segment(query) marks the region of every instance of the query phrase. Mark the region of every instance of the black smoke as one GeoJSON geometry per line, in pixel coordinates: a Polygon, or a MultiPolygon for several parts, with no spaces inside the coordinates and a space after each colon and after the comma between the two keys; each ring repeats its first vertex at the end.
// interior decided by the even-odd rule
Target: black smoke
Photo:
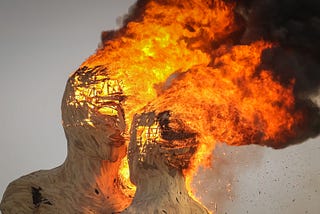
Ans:
{"type": "Polygon", "coordinates": [[[253,41],[262,39],[273,42],[280,45],[278,47],[264,52],[262,67],[272,69],[282,82],[288,82],[292,77],[296,79],[295,89],[297,93],[305,92],[309,93],[316,92],[320,85],[320,6],[320,1],[310,0],[240,0],[236,10],[246,21],[246,28],[241,40],[242,43],[250,43],[253,41]]]}
{"type": "Polygon", "coordinates": [[[289,85],[294,79],[294,93],[296,100],[296,109],[303,111],[306,116],[305,123],[297,128],[301,135],[295,141],[302,141],[309,137],[313,137],[319,134],[320,130],[320,112],[319,108],[310,98],[315,96],[319,97],[320,83],[320,1],[310,0],[238,0],[232,2],[236,3],[235,13],[244,21],[244,29],[243,33],[239,39],[241,44],[248,44],[261,39],[274,43],[276,46],[264,51],[262,57],[261,64],[257,70],[269,70],[273,72],[274,78],[284,85],[289,85]]]}

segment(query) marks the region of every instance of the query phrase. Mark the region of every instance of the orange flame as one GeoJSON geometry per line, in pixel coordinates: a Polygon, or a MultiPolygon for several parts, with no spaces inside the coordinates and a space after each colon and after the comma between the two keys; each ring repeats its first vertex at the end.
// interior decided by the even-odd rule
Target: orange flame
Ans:
{"type": "Polygon", "coordinates": [[[135,113],[151,101],[157,98],[157,94],[156,85],[167,80],[170,75],[177,71],[186,71],[196,65],[208,65],[210,62],[210,55],[203,50],[207,45],[204,40],[199,38],[205,37],[209,41],[213,40],[217,37],[221,37],[229,33],[232,20],[232,8],[228,7],[223,2],[217,2],[213,8],[209,8],[207,4],[200,3],[195,5],[190,2],[183,3],[179,1],[166,5],[151,1],[147,5],[141,21],[137,22],[133,21],[128,23],[124,28],[124,32],[116,38],[105,43],[103,48],[99,50],[81,65],[84,66],[93,67],[103,65],[107,67],[111,79],[115,79],[123,81],[124,88],[123,89],[128,98],[126,102],[125,109],[127,122],[129,123],[135,113]]]}
{"type": "MultiPolygon", "coordinates": [[[[81,65],[91,68],[98,66],[103,66],[107,69],[106,76],[112,80],[121,81],[121,88],[127,97],[124,107],[128,128],[134,114],[149,104],[159,111],[170,110],[176,113],[194,130],[198,133],[198,149],[193,158],[189,169],[185,171],[187,185],[189,185],[194,172],[200,164],[205,164],[210,156],[216,142],[223,142],[233,145],[252,144],[269,144],[276,145],[294,134],[293,128],[301,118],[300,113],[293,113],[294,99],[292,92],[294,81],[288,86],[284,87],[272,76],[272,72],[266,70],[257,72],[263,50],[272,47],[272,44],[261,41],[246,45],[231,45],[230,35],[238,30],[234,16],[234,5],[226,3],[221,0],[212,1],[194,0],[189,1],[173,0],[155,0],[147,2],[138,18],[133,18],[93,55],[81,65]]],[[[123,163],[122,174],[126,175],[127,165],[123,163]]],[[[85,90],[79,89],[84,94],[85,90]]]]}
{"type": "Polygon", "coordinates": [[[293,127],[302,118],[299,112],[293,113],[294,103],[294,98],[292,92],[292,86],[294,82],[288,87],[283,87],[274,79],[269,71],[263,71],[256,73],[256,67],[259,65],[261,53],[264,49],[271,45],[263,42],[257,42],[250,45],[240,46],[235,46],[231,48],[222,47],[222,55],[215,58],[212,66],[197,66],[184,74],[180,79],[176,79],[172,84],[157,100],[152,103],[159,111],[167,109],[169,105],[172,112],[178,112],[180,119],[187,121],[190,128],[198,132],[199,145],[190,167],[185,172],[189,185],[195,171],[199,165],[207,163],[216,142],[224,142],[231,145],[244,145],[251,144],[272,145],[276,147],[279,144],[286,141],[288,137],[295,135],[293,127]]]}

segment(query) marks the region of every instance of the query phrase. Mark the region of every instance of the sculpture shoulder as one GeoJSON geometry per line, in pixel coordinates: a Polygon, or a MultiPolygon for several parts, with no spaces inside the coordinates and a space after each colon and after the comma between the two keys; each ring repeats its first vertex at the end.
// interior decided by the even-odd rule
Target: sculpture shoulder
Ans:
{"type": "Polygon", "coordinates": [[[31,213],[33,209],[31,185],[26,181],[29,179],[24,179],[25,176],[14,181],[9,184],[5,191],[1,202],[0,209],[1,210],[3,214],[16,213],[31,213]]]}
{"type": "Polygon", "coordinates": [[[33,213],[34,210],[41,201],[42,200],[41,195],[41,185],[43,182],[47,170],[39,170],[41,171],[34,172],[30,174],[17,179],[11,182],[8,186],[5,191],[0,205],[0,209],[2,212],[2,214],[29,213],[33,213]]]}

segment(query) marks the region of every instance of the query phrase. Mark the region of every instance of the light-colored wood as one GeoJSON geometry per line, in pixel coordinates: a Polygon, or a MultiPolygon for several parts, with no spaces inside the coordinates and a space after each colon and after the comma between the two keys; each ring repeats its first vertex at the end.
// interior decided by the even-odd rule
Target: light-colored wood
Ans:
{"type": "Polygon", "coordinates": [[[94,76],[89,72],[105,72],[101,66],[88,71],[86,68],[80,69],[71,76],[67,83],[62,103],[62,111],[63,125],[68,144],[68,153],[65,162],[60,166],[51,170],[41,170],[22,177],[9,184],[2,199],[0,207],[2,214],[29,213],[61,213],[65,214],[86,213],[119,213],[130,214],[143,213],[147,214],[152,213],[196,214],[209,213],[204,207],[189,196],[185,186],[185,181],[182,172],[188,165],[197,145],[196,136],[178,119],[170,116],[168,112],[157,113],[153,112],[136,115],[132,123],[128,156],[131,176],[130,178],[137,187],[134,199],[124,194],[118,173],[121,160],[125,157],[126,153],[125,141],[123,137],[125,130],[125,121],[121,104],[121,97],[118,90],[115,97],[103,97],[101,106],[111,106],[117,114],[108,115],[99,113],[98,109],[89,103],[92,97],[75,99],[77,84],[82,84],[85,88],[91,83],[95,84],[94,76]],[[75,80],[81,78],[86,82],[79,82],[75,80]]]}
{"type": "Polygon", "coordinates": [[[174,134],[174,132],[180,130],[167,130],[168,134],[163,130],[166,129],[165,124],[162,124],[159,120],[163,119],[168,121],[169,118],[161,118],[170,116],[165,113],[160,116],[153,112],[150,112],[136,115],[133,121],[130,134],[131,136],[128,153],[130,172],[130,178],[137,188],[132,204],[122,213],[127,214],[146,214],[151,213],[198,214],[209,213],[207,209],[190,197],[186,189],[185,180],[182,174],[182,168],[186,168],[193,152],[192,146],[197,146],[190,142],[196,143],[193,133],[174,134]]]}
{"type": "Polygon", "coordinates": [[[74,99],[74,75],[68,80],[62,103],[62,112],[63,124],[68,144],[68,153],[65,162],[60,166],[51,170],[41,170],[22,177],[9,184],[3,196],[1,203],[1,208],[2,214],[31,213],[61,213],[65,214],[86,213],[113,213],[120,212],[130,204],[131,199],[123,194],[121,190],[121,185],[118,179],[118,171],[121,159],[126,155],[126,147],[124,144],[124,140],[121,136],[125,128],[124,118],[120,110],[117,116],[102,115],[95,108],[89,108],[85,102],[80,105],[70,105],[70,101],[74,99]],[[85,122],[90,115],[91,124],[85,122]]]}

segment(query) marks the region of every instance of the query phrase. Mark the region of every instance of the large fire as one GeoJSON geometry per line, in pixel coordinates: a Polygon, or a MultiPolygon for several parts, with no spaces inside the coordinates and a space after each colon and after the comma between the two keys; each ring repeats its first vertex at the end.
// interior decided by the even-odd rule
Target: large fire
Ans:
{"type": "MultiPolygon", "coordinates": [[[[223,142],[232,145],[257,144],[282,147],[282,143],[296,136],[295,128],[303,122],[303,113],[295,109],[295,99],[293,95],[293,87],[296,79],[291,79],[290,83],[285,85],[281,84],[271,70],[259,69],[262,52],[277,45],[260,40],[246,45],[237,44],[232,36],[241,30],[241,24],[236,21],[234,10],[235,5],[219,0],[212,1],[194,0],[189,1],[175,0],[138,1],[139,9],[134,16],[127,20],[123,28],[116,32],[106,32],[102,46],[80,66],[89,70],[98,67],[104,67],[102,71],[91,76],[91,84],[86,84],[85,77],[79,78],[76,85],[75,96],[78,102],[69,104],[77,105],[82,102],[89,102],[92,108],[98,108],[100,113],[108,115],[117,115],[117,106],[105,108],[102,103],[109,102],[122,102],[128,129],[135,113],[150,109],[155,109],[160,112],[169,110],[174,113],[197,134],[197,149],[189,165],[184,171],[186,182],[191,193],[190,182],[198,166],[207,164],[216,143],[223,142]],[[104,100],[104,96],[110,99],[110,95],[124,98],[113,100],[104,100]]],[[[128,164],[124,162],[120,173],[127,189],[134,191],[134,187],[129,183],[128,164]]],[[[90,114],[85,122],[90,125],[90,114]]]]}

